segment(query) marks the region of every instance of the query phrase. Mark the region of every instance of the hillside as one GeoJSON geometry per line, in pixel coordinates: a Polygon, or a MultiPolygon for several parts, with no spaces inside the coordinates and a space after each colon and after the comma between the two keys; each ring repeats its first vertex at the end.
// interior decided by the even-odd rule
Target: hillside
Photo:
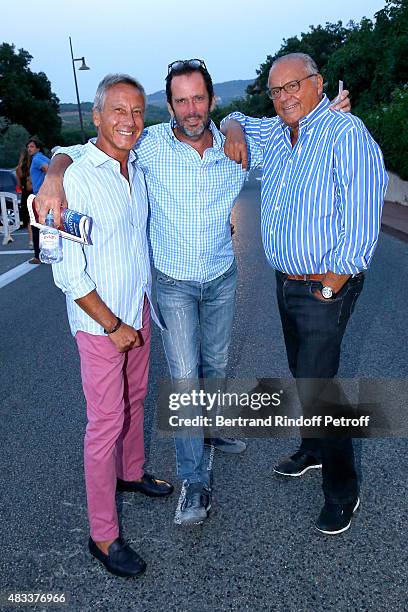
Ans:
{"type": "MultiPolygon", "coordinates": [[[[214,84],[214,89],[217,99],[217,104],[222,105],[228,105],[232,100],[246,96],[246,89],[254,80],[234,80],[226,82],[214,84]]],[[[148,95],[148,103],[160,107],[166,107],[166,99],[165,90],[161,90],[148,95]]]]}
{"type": "MultiPolygon", "coordinates": [[[[226,82],[214,84],[214,89],[216,94],[218,106],[223,106],[229,104],[232,100],[245,96],[247,86],[253,82],[252,80],[235,80],[226,82]]],[[[161,90],[147,95],[148,104],[145,119],[146,124],[153,124],[168,120],[169,116],[167,111],[166,102],[165,90],[161,90]]],[[[77,106],[75,103],[60,103],[60,114],[63,125],[63,129],[75,129],[79,127],[79,120],[77,106]]],[[[82,102],[81,107],[83,115],[83,120],[85,129],[93,129],[92,116],[92,102],[82,102]]]]}

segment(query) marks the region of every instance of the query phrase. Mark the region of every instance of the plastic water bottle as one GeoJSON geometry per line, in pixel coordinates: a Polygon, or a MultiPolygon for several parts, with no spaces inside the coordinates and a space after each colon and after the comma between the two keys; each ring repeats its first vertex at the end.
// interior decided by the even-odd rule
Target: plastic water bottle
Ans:
{"type": "Polygon", "coordinates": [[[42,263],[51,264],[56,263],[61,261],[63,257],[62,250],[62,239],[54,223],[53,211],[50,210],[46,217],[45,224],[47,227],[40,230],[40,259],[42,263]]]}

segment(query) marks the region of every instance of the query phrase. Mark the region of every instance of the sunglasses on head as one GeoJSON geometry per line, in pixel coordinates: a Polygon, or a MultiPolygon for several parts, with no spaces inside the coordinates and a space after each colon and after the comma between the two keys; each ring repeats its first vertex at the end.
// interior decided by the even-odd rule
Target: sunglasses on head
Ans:
{"type": "Polygon", "coordinates": [[[202,68],[207,71],[205,63],[202,59],[194,58],[192,59],[182,60],[178,60],[174,61],[168,65],[168,76],[172,72],[180,71],[186,68],[190,68],[195,69],[202,68]]]}

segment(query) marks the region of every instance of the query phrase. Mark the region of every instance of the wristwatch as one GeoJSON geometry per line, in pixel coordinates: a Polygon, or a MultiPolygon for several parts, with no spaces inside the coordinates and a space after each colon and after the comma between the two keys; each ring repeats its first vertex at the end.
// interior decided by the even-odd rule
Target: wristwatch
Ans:
{"type": "Polygon", "coordinates": [[[329,286],[322,286],[321,293],[321,294],[323,298],[328,300],[333,298],[334,297],[334,293],[332,288],[329,286]]]}

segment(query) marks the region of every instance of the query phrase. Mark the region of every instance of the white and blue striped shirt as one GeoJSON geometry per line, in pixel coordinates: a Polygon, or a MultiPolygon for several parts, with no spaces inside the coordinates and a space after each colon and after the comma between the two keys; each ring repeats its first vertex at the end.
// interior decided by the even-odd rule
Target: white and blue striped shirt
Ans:
{"type": "MultiPolygon", "coordinates": [[[[206,150],[202,158],[194,148],[176,139],[170,122],[146,128],[135,148],[139,166],[145,173],[150,209],[148,228],[153,264],[155,268],[176,279],[203,283],[213,280],[228,270],[234,259],[231,236],[230,221],[231,210],[246,178],[241,166],[230,160],[223,151],[225,138],[211,121],[210,127],[213,137],[213,146],[206,150]]],[[[262,152],[252,139],[248,137],[249,167],[253,168],[262,162],[262,152]]],[[[58,153],[65,153],[75,160],[80,158],[82,147],[78,146],[58,149],[58,153]]]]}
{"type": "Polygon", "coordinates": [[[151,274],[146,231],[148,204],[143,173],[135,162],[135,155],[131,150],[128,163],[129,183],[120,172],[120,164],[91,143],[83,146],[81,158],[67,169],[64,179],[64,187],[70,208],[90,216],[93,220],[91,233],[92,245],[84,245],[68,240],[63,240],[63,261],[52,265],[55,284],[66,294],[68,316],[72,334],[82,331],[95,335],[102,335],[104,329],[78,306],[75,300],[86,295],[95,289],[107,306],[127,324],[137,329],[142,328],[142,313],[145,292],[150,298],[151,290],[151,274]]]}
{"type": "Polygon", "coordinates": [[[289,127],[278,117],[257,119],[233,112],[228,117],[239,121],[244,130],[262,149],[264,158],[261,200],[261,227],[264,246],[268,262],[276,269],[289,274],[322,273],[355,274],[368,268],[376,246],[380,229],[382,207],[388,178],[385,170],[381,151],[360,119],[350,114],[331,110],[326,95],[318,106],[299,122],[298,140],[292,149],[289,127]]]}

